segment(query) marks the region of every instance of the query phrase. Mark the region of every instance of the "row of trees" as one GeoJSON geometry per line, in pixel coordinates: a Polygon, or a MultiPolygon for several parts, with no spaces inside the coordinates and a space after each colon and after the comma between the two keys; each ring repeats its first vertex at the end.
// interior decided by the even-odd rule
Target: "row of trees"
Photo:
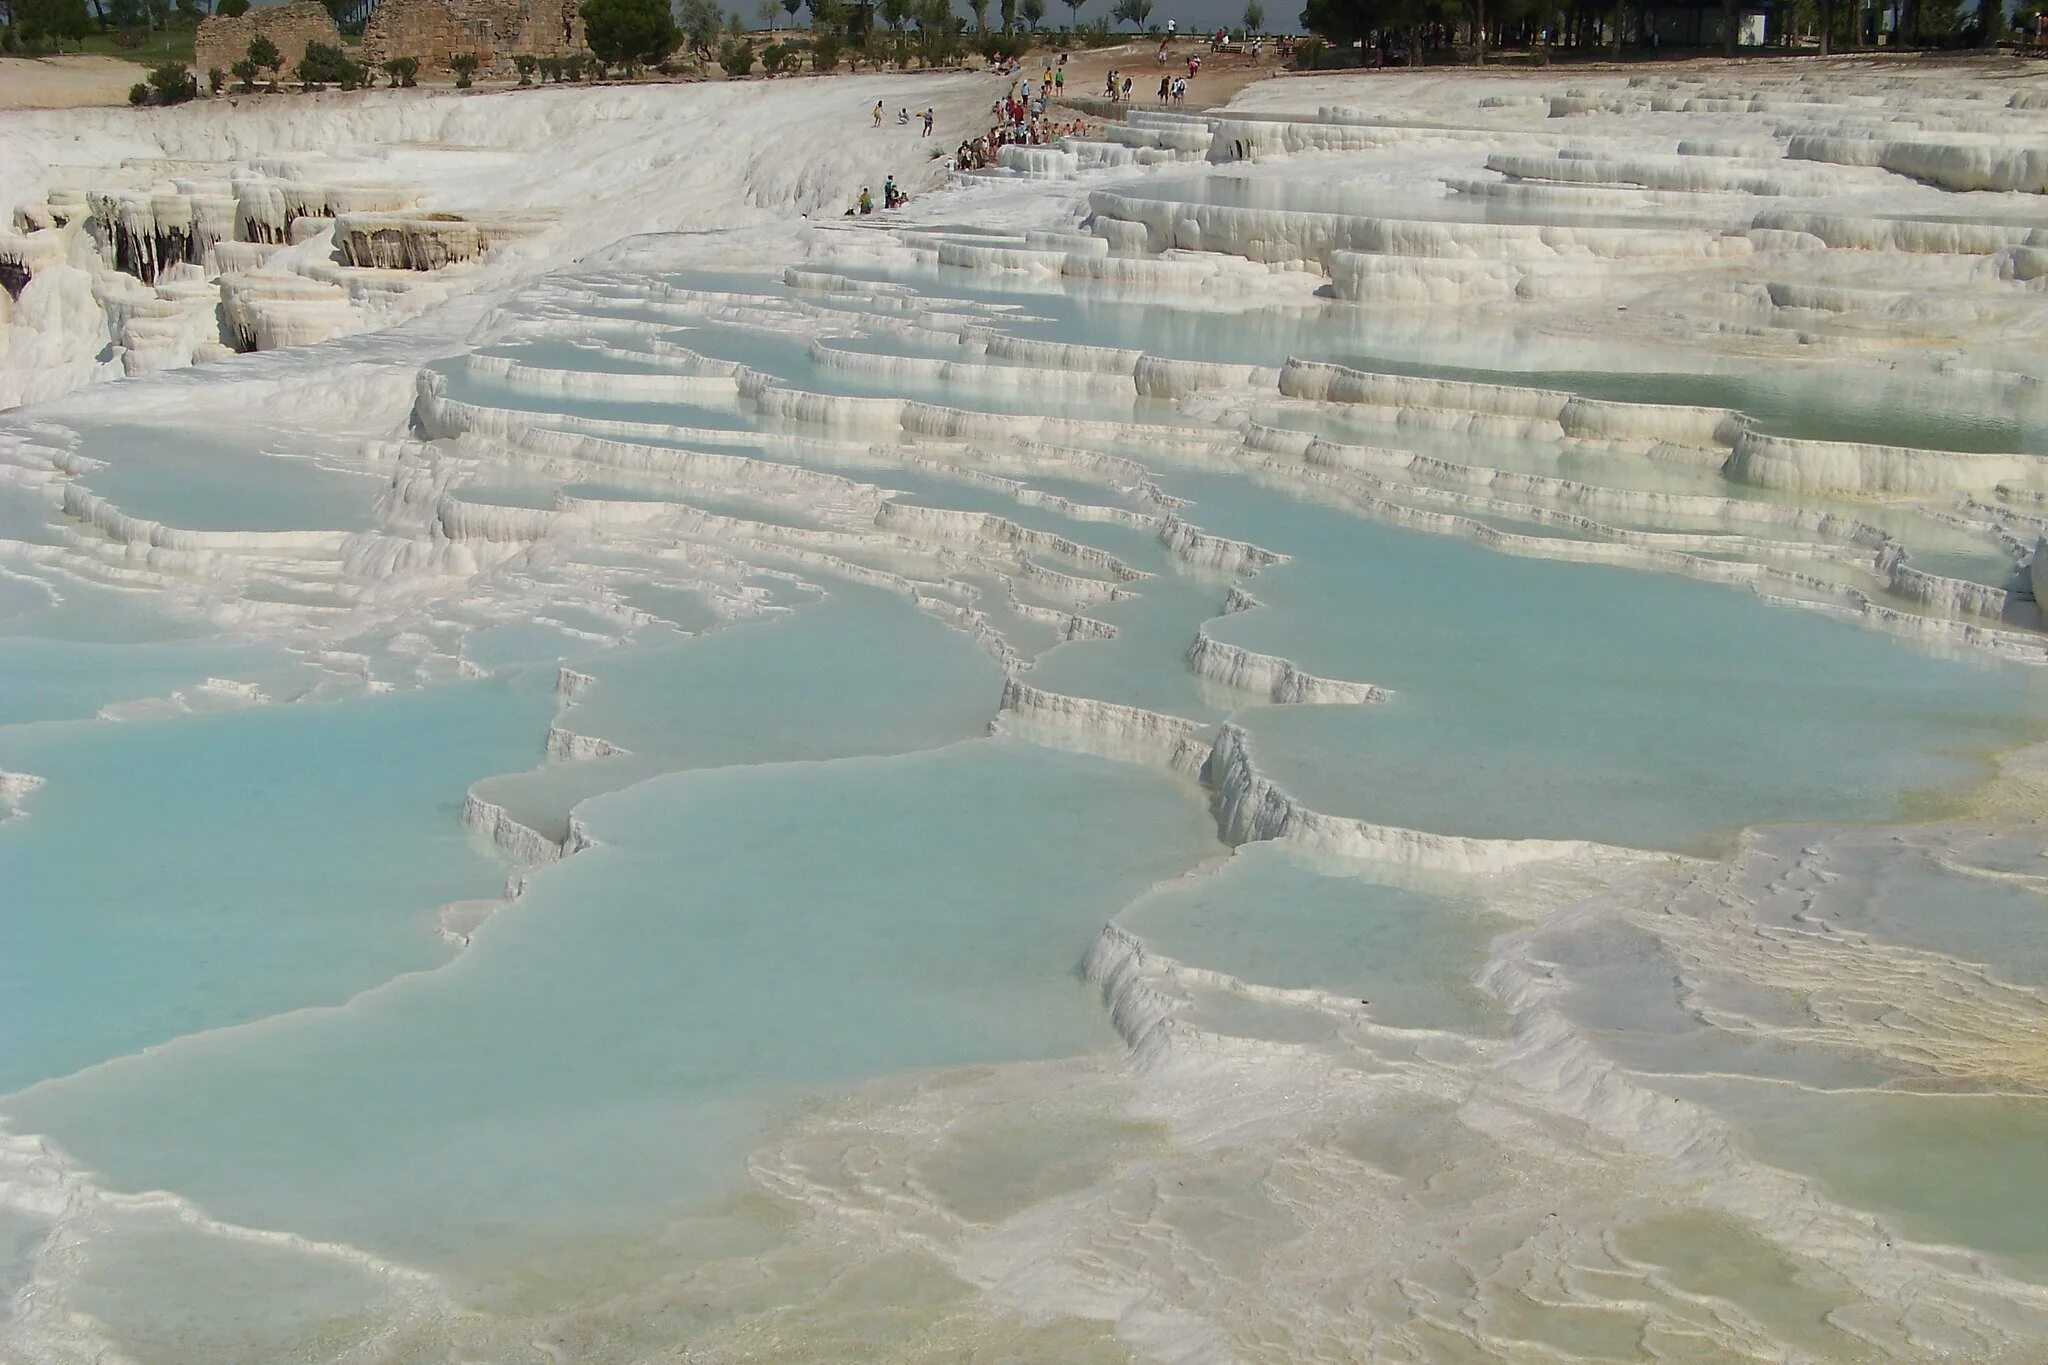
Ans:
{"type": "MultiPolygon", "coordinates": [[[[1660,40],[1687,47],[1715,40],[1728,56],[1735,53],[1744,6],[1736,0],[1720,0],[1711,35],[1704,5],[1662,6],[1619,0],[1563,3],[1553,0],[1307,0],[1300,17],[1303,27],[1339,49],[1359,44],[1377,50],[1383,62],[1399,51],[1418,62],[1426,51],[1460,49],[1482,63],[1490,46],[1543,46],[1605,51],[1618,57],[1631,37],[1639,47],[1660,40]]],[[[1873,37],[1878,14],[1893,9],[1863,0],[1776,0],[1768,17],[1768,40],[1778,44],[1811,37],[1821,54],[1862,46],[1873,37]]],[[[1971,40],[1991,44],[2001,36],[2004,16],[2001,0],[1901,0],[1891,41],[1921,46],[1954,46],[1971,40]]]]}
{"type": "Polygon", "coordinates": [[[0,45],[8,51],[62,50],[65,44],[79,45],[95,32],[113,32],[117,45],[139,46],[158,30],[194,27],[208,13],[231,15],[246,12],[250,0],[218,0],[217,6],[206,0],[88,0],[0,0],[0,45]]]}

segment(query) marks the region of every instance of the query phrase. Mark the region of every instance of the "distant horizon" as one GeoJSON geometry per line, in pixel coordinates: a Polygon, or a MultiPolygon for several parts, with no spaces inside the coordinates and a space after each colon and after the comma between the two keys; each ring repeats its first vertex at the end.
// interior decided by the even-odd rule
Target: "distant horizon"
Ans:
{"type": "MultiPolygon", "coordinates": [[[[1151,22],[1163,28],[1169,19],[1176,20],[1180,34],[1213,32],[1218,25],[1234,29],[1242,24],[1243,4],[1227,0],[1189,0],[1170,6],[1156,0],[1151,22]]],[[[1047,18],[1039,25],[1040,32],[1054,32],[1071,27],[1076,20],[1086,22],[1108,17],[1112,0],[1089,0],[1077,14],[1049,0],[1047,18]]],[[[1264,32],[1276,35],[1301,35],[1299,6],[1290,4],[1280,7],[1268,4],[1264,32]]],[[[1133,30],[1127,25],[1112,23],[1112,33],[1134,40],[1145,36],[1143,30],[1133,30]]],[[[724,3],[723,7],[751,25],[755,18],[745,7],[724,3]]],[[[292,2],[288,0],[251,0],[251,8],[267,8],[292,2]]],[[[955,0],[954,11],[971,23],[972,15],[965,5],[955,0]]],[[[808,8],[792,26],[808,27],[808,8]]],[[[992,22],[998,6],[991,2],[990,11],[992,22]]]]}

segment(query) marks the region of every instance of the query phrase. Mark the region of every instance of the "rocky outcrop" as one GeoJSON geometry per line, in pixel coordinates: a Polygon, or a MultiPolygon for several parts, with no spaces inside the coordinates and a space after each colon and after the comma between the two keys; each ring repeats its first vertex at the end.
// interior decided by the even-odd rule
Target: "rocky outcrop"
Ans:
{"type": "Polygon", "coordinates": [[[405,55],[419,59],[424,69],[446,69],[450,57],[458,53],[474,53],[485,67],[506,66],[514,55],[554,56],[584,50],[584,24],[574,0],[383,0],[365,26],[362,43],[364,59],[374,64],[405,55]]]}
{"type": "Polygon", "coordinates": [[[301,59],[309,43],[317,42],[337,47],[343,42],[334,21],[325,8],[314,0],[294,0],[282,5],[252,9],[235,17],[210,16],[200,21],[195,38],[195,69],[202,74],[213,67],[228,72],[236,61],[243,59],[252,40],[266,35],[276,46],[282,58],[282,71],[288,73],[301,59]]]}

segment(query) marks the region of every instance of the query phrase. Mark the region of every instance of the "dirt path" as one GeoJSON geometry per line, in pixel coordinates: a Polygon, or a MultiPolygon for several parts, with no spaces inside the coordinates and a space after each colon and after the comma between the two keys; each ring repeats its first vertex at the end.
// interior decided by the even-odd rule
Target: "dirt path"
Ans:
{"type": "Polygon", "coordinates": [[[66,108],[126,104],[130,87],[145,76],[147,70],[138,63],[104,55],[67,55],[38,58],[0,57],[0,109],[66,108]]]}

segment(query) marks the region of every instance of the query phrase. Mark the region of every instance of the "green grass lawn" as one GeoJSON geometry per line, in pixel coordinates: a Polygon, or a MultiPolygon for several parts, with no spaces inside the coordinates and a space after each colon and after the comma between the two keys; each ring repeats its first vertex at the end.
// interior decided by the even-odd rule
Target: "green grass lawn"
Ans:
{"type": "Polygon", "coordinates": [[[180,61],[190,64],[194,58],[194,32],[191,28],[173,27],[145,35],[140,46],[129,48],[117,46],[112,33],[94,33],[84,39],[77,50],[87,54],[115,57],[151,66],[167,61],[180,61]]]}

